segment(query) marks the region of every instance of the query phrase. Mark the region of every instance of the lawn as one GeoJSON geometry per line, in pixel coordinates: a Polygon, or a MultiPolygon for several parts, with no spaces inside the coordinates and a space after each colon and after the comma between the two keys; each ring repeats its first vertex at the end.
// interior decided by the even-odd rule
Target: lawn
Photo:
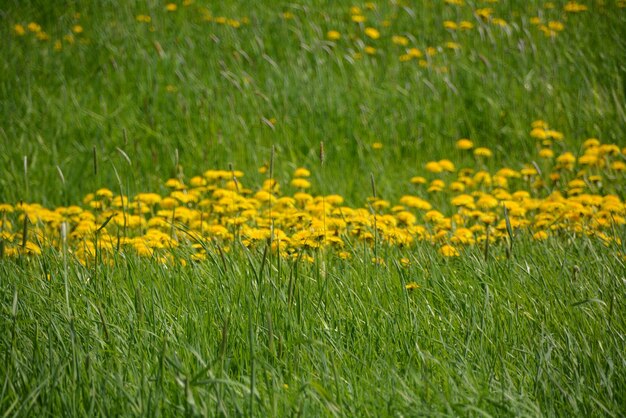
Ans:
{"type": "Polygon", "coordinates": [[[620,0],[553,1],[455,0],[303,1],[78,1],[9,0],[0,5],[0,113],[0,416],[13,416],[622,416],[626,415],[626,1],[620,0]]]}

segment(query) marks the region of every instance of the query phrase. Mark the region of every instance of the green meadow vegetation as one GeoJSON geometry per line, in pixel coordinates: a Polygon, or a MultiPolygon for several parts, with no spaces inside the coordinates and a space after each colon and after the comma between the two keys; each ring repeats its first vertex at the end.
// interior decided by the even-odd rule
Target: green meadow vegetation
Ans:
{"type": "Polygon", "coordinates": [[[0,416],[494,416],[626,416],[626,0],[542,1],[537,0],[219,1],[81,1],[7,0],[0,4],[0,146],[0,416]]]}

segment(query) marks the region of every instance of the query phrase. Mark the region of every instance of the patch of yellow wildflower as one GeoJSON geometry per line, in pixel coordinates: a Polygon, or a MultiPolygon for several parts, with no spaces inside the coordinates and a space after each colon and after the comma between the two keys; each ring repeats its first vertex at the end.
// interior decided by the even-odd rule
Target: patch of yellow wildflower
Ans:
{"type": "MultiPolygon", "coordinates": [[[[451,38],[442,40],[439,45],[419,45],[413,44],[421,37],[414,33],[405,32],[393,33],[394,23],[399,17],[399,13],[386,13],[371,1],[361,6],[349,6],[346,13],[335,19],[329,19],[330,26],[324,36],[333,49],[348,48],[343,56],[352,61],[362,60],[366,57],[377,59],[390,53],[395,54],[402,63],[415,63],[418,67],[432,70],[437,74],[448,74],[451,61],[448,57],[461,54],[464,48],[463,40],[466,36],[471,37],[483,30],[498,31],[509,36],[516,31],[520,31],[523,12],[509,9],[499,10],[498,1],[486,1],[494,7],[476,7],[462,0],[445,0],[446,4],[456,9],[456,20],[442,20],[441,27],[451,38]],[[498,16],[500,12],[506,12],[508,16],[498,16]]],[[[184,15],[189,18],[237,29],[251,23],[248,17],[237,18],[214,14],[207,8],[199,5],[189,8],[195,3],[191,0],[182,0],[182,9],[177,2],[166,2],[161,9],[153,11],[154,16],[147,14],[139,14],[134,17],[136,21],[147,26],[152,33],[158,29],[152,24],[160,18],[173,18],[178,17],[185,8],[193,11],[184,15]]],[[[589,11],[588,6],[574,1],[569,1],[560,9],[551,2],[545,2],[535,17],[530,17],[529,22],[546,36],[552,38],[567,29],[564,22],[572,21],[574,15],[589,11]],[[548,20],[545,11],[550,11],[548,20]]],[[[12,32],[16,37],[25,38],[32,37],[51,47],[55,51],[61,51],[78,41],[84,44],[91,43],[83,32],[86,28],[79,24],[80,13],[75,13],[75,23],[65,30],[65,35],[51,41],[50,35],[36,22],[25,23],[16,22],[12,25],[12,32]]],[[[279,13],[283,21],[290,22],[298,18],[296,9],[279,13]]],[[[615,4],[617,8],[626,8],[626,0],[617,0],[615,4]]]]}
{"type": "MultiPolygon", "coordinates": [[[[590,236],[608,245],[621,243],[613,231],[626,224],[626,206],[620,197],[626,174],[626,149],[591,138],[583,142],[581,153],[562,151],[555,158],[554,141],[562,145],[564,134],[550,129],[545,121],[534,121],[529,135],[537,140],[541,164],[533,162],[514,168],[506,167],[493,171],[470,167],[459,168],[448,159],[428,162],[423,176],[414,176],[407,185],[407,193],[395,204],[380,198],[370,198],[364,207],[348,207],[340,195],[314,195],[306,192],[311,186],[309,169],[298,167],[284,190],[276,179],[267,179],[257,188],[245,187],[242,171],[210,170],[185,182],[171,178],[164,184],[171,190],[167,195],[145,192],[132,197],[119,195],[105,188],[85,196],[83,204],[49,209],[35,203],[0,204],[0,256],[39,255],[44,249],[67,250],[83,264],[93,263],[97,252],[102,259],[111,261],[115,253],[131,253],[165,262],[176,262],[175,254],[188,254],[188,260],[199,261],[206,259],[212,251],[228,252],[233,246],[242,245],[249,248],[270,245],[272,251],[285,258],[312,261],[320,248],[344,260],[352,257],[348,249],[360,245],[411,249],[418,245],[433,245],[442,257],[462,257],[465,248],[484,244],[487,239],[495,244],[507,240],[509,231],[526,231],[528,237],[540,242],[553,237],[590,236]]],[[[473,149],[473,141],[464,138],[456,142],[459,152],[491,156],[492,151],[484,147],[473,149]]],[[[383,266],[386,261],[377,257],[371,262],[383,266]]]]}

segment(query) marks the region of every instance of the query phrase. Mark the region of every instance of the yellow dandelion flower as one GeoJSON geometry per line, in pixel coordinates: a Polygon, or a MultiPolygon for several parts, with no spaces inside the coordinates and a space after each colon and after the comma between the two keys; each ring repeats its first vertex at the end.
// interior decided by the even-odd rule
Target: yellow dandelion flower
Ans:
{"type": "Polygon", "coordinates": [[[12,213],[14,210],[12,205],[4,203],[0,203],[0,213],[12,213]]]}
{"type": "Polygon", "coordinates": [[[301,178],[294,178],[291,182],[290,184],[294,187],[300,189],[305,189],[310,188],[311,184],[308,180],[301,178]]]}
{"type": "Polygon", "coordinates": [[[145,205],[150,206],[154,205],[158,203],[162,200],[162,198],[159,194],[153,193],[140,193],[135,196],[134,199],[137,202],[139,202],[145,205]]]}
{"type": "Polygon", "coordinates": [[[47,33],[43,32],[39,32],[35,35],[38,40],[43,41],[47,41],[51,38],[50,37],[47,33]]]}
{"type": "Polygon", "coordinates": [[[399,36],[396,35],[392,36],[392,42],[397,45],[406,46],[408,45],[409,41],[409,39],[403,36],[399,36]]]}
{"type": "Polygon", "coordinates": [[[425,164],[425,169],[430,172],[433,173],[440,173],[444,170],[443,169],[439,163],[435,161],[430,161],[425,164]]]}
{"type": "Polygon", "coordinates": [[[548,135],[545,129],[541,128],[535,128],[531,130],[530,135],[532,137],[541,140],[548,138],[548,135]]]}
{"type": "Polygon", "coordinates": [[[136,19],[138,22],[146,23],[150,23],[151,21],[151,16],[147,15],[138,15],[137,14],[136,19]]]}
{"type": "Polygon", "coordinates": [[[407,52],[408,55],[415,58],[419,58],[423,56],[422,52],[419,49],[415,48],[410,48],[407,52]]]}
{"type": "Polygon", "coordinates": [[[17,24],[13,26],[13,30],[16,36],[24,36],[26,31],[23,25],[19,24],[17,24]]]}
{"type": "Polygon", "coordinates": [[[26,254],[33,255],[41,255],[42,252],[40,246],[31,241],[27,241],[25,244],[24,251],[26,254]]]}
{"type": "Polygon", "coordinates": [[[599,160],[597,155],[590,154],[586,154],[578,158],[578,163],[582,165],[586,165],[593,166],[597,164],[599,160]]]}
{"type": "Polygon", "coordinates": [[[525,177],[530,177],[534,176],[538,174],[536,169],[535,167],[527,166],[520,170],[521,175],[525,177]]]}
{"type": "Polygon", "coordinates": [[[554,157],[554,153],[551,149],[545,148],[540,150],[539,155],[542,159],[543,158],[549,159],[554,157]]]}
{"type": "Polygon", "coordinates": [[[331,30],[327,32],[326,36],[328,40],[334,41],[338,40],[341,38],[341,34],[337,31],[335,30],[331,30]]]}
{"type": "Polygon", "coordinates": [[[408,291],[412,291],[420,288],[420,284],[419,286],[416,282],[410,282],[405,285],[405,289],[408,291]]]}
{"type": "Polygon", "coordinates": [[[410,182],[413,184],[426,184],[427,182],[426,178],[425,178],[421,176],[415,176],[411,178],[410,182]]]}
{"type": "Polygon", "coordinates": [[[311,173],[308,169],[301,167],[299,168],[297,168],[294,173],[294,177],[308,177],[312,174],[311,173]]]}
{"type": "Polygon", "coordinates": [[[361,14],[362,12],[361,8],[358,6],[352,6],[350,9],[350,14],[355,15],[361,14]]]}
{"type": "Polygon", "coordinates": [[[107,198],[109,199],[113,197],[113,193],[111,190],[104,188],[100,188],[102,189],[97,190],[95,194],[98,197],[103,198],[107,198]]]}
{"type": "Polygon", "coordinates": [[[491,8],[479,8],[481,9],[476,9],[475,14],[478,17],[485,20],[489,19],[493,13],[493,9],[491,8]]]}
{"type": "Polygon", "coordinates": [[[334,194],[335,195],[329,195],[325,197],[325,200],[327,204],[335,205],[339,205],[343,203],[344,202],[344,198],[342,196],[334,194]]]}
{"type": "Polygon", "coordinates": [[[459,181],[455,181],[450,184],[449,189],[454,192],[464,192],[466,187],[465,184],[459,181]]]}
{"type": "Polygon", "coordinates": [[[166,6],[166,10],[170,12],[173,12],[177,10],[177,4],[173,3],[168,3],[166,6]]]}
{"type": "Polygon", "coordinates": [[[480,217],[480,221],[488,225],[490,225],[495,223],[497,219],[497,216],[493,213],[489,212],[491,213],[486,213],[481,215],[480,217]]]}
{"type": "Polygon", "coordinates": [[[486,194],[483,194],[476,202],[476,206],[481,209],[486,210],[495,208],[499,205],[499,201],[497,199],[490,195],[486,194]]]}
{"type": "Polygon", "coordinates": [[[456,168],[454,164],[449,160],[445,159],[438,161],[439,166],[445,171],[452,172],[454,172],[456,168]]]}
{"type": "Polygon", "coordinates": [[[588,10],[588,7],[585,5],[583,5],[574,1],[569,1],[564,7],[564,11],[570,13],[576,13],[583,12],[588,10]]]}
{"type": "Polygon", "coordinates": [[[613,170],[622,172],[626,171],[626,163],[625,163],[622,161],[615,161],[611,163],[610,168],[613,170]]]}
{"type": "Polygon", "coordinates": [[[442,192],[445,187],[445,183],[444,181],[440,179],[436,179],[431,182],[429,188],[426,190],[429,192],[442,192]]]}
{"type": "Polygon", "coordinates": [[[618,146],[614,144],[602,144],[599,148],[599,153],[602,155],[608,155],[615,156],[620,154],[620,150],[618,146]]]}
{"type": "Polygon", "coordinates": [[[459,207],[475,208],[474,201],[474,197],[470,195],[466,194],[462,194],[452,198],[451,201],[452,205],[459,207]]]}
{"type": "Polygon", "coordinates": [[[436,223],[438,223],[446,218],[445,217],[441,212],[435,210],[431,210],[427,212],[426,212],[424,216],[424,219],[429,222],[436,223]]]}
{"type": "Polygon", "coordinates": [[[406,195],[401,197],[399,202],[405,206],[415,208],[421,210],[430,210],[432,207],[430,203],[420,198],[413,196],[406,195]]]}
{"type": "Polygon", "coordinates": [[[159,203],[159,206],[164,209],[169,210],[179,206],[179,202],[175,198],[169,197],[165,197],[167,198],[163,198],[159,203]]]}
{"type": "Polygon", "coordinates": [[[342,260],[346,260],[351,258],[351,254],[349,252],[345,251],[339,251],[341,252],[337,253],[338,257],[342,259],[342,260]]]}
{"type": "Polygon", "coordinates": [[[468,139],[464,138],[457,140],[456,145],[457,149],[463,150],[467,150],[472,149],[474,145],[472,141],[468,139]]]}
{"type": "Polygon", "coordinates": [[[450,30],[456,30],[458,27],[457,22],[447,20],[443,22],[443,24],[444,28],[450,30]]]}
{"type": "Polygon", "coordinates": [[[567,183],[567,187],[568,187],[571,189],[575,189],[585,187],[585,183],[584,180],[579,179],[575,179],[567,183]]]}
{"type": "Polygon", "coordinates": [[[589,138],[583,142],[583,148],[585,149],[592,148],[600,146],[600,141],[596,138],[589,138]]]}
{"type": "Polygon", "coordinates": [[[554,31],[561,31],[565,28],[564,27],[563,23],[556,21],[551,21],[549,22],[548,23],[548,28],[554,31]]]}
{"type": "Polygon", "coordinates": [[[41,32],[41,30],[42,30],[40,25],[34,22],[30,22],[27,26],[27,27],[30,32],[37,33],[41,32]]]}
{"type": "Polygon", "coordinates": [[[543,120],[536,120],[531,123],[531,127],[534,128],[548,129],[548,124],[543,120]]]}
{"type": "Polygon", "coordinates": [[[375,40],[380,38],[380,32],[376,29],[372,27],[367,27],[364,32],[368,37],[375,40]]]}
{"type": "Polygon", "coordinates": [[[372,145],[372,149],[377,150],[379,150],[383,148],[383,144],[379,142],[374,142],[372,145]]]}
{"type": "Polygon", "coordinates": [[[382,199],[378,199],[371,203],[372,208],[376,209],[377,210],[386,209],[390,207],[390,202],[382,199]]]}
{"type": "Polygon", "coordinates": [[[473,231],[467,228],[457,228],[454,232],[451,241],[456,244],[472,245],[476,242],[473,231]]]}
{"type": "Polygon", "coordinates": [[[576,161],[576,157],[570,152],[566,152],[557,157],[557,161],[561,166],[573,168],[574,164],[576,161]]]}
{"type": "Polygon", "coordinates": [[[195,177],[191,178],[189,182],[192,187],[199,187],[204,186],[207,184],[207,180],[204,178],[200,176],[193,176],[195,177]]]}
{"type": "Polygon", "coordinates": [[[478,157],[491,157],[493,154],[491,150],[487,148],[483,147],[479,147],[474,150],[474,155],[478,157]]]}
{"type": "Polygon", "coordinates": [[[549,138],[559,141],[564,139],[564,137],[563,133],[560,132],[555,130],[547,130],[546,132],[546,136],[549,138]]]}
{"type": "Polygon", "coordinates": [[[263,181],[262,190],[268,191],[279,192],[280,190],[280,185],[276,179],[267,179],[263,181]]]}
{"type": "Polygon", "coordinates": [[[376,49],[375,47],[370,46],[366,46],[364,49],[365,53],[369,55],[375,55],[377,50],[376,49]]]}
{"type": "Polygon", "coordinates": [[[441,247],[438,252],[443,256],[446,257],[458,257],[460,254],[458,250],[454,247],[446,244],[441,247]]]}
{"type": "Polygon", "coordinates": [[[180,189],[184,189],[184,186],[180,180],[172,178],[166,181],[165,186],[169,188],[180,189]]]}

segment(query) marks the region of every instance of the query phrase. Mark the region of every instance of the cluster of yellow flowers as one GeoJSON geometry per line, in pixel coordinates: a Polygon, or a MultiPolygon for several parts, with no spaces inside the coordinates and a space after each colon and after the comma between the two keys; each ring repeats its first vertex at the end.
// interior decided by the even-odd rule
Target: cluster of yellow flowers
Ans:
{"type": "MultiPolygon", "coordinates": [[[[390,27],[395,16],[380,21],[367,16],[367,11],[374,11],[378,8],[375,3],[369,2],[364,7],[352,6],[349,10],[349,20],[356,24],[357,31],[350,30],[345,36],[349,40],[348,50],[352,59],[361,60],[364,55],[374,56],[378,54],[381,43],[380,39],[383,35],[380,29],[376,25],[386,28],[390,27]]],[[[423,68],[432,67],[438,72],[447,73],[445,65],[434,63],[434,56],[447,50],[453,51],[461,48],[459,43],[451,41],[446,42],[439,46],[419,47],[412,45],[412,36],[408,34],[397,34],[389,36],[389,40],[396,50],[400,62],[417,61],[418,65],[423,68]]],[[[326,38],[334,47],[344,36],[339,30],[331,29],[326,32],[326,38]]],[[[469,22],[464,22],[464,28],[468,29],[474,26],[469,22]]]]}
{"type": "MultiPolygon", "coordinates": [[[[583,143],[583,152],[576,158],[571,152],[563,152],[558,156],[544,154],[539,163],[532,162],[515,169],[507,167],[488,172],[485,162],[492,154],[488,148],[474,146],[473,141],[464,137],[456,142],[461,153],[473,153],[475,167],[458,169],[452,161],[445,159],[426,163],[424,175],[411,178],[411,191],[394,204],[379,197],[371,197],[363,207],[347,207],[342,196],[309,194],[311,172],[305,168],[296,169],[285,193],[277,179],[267,178],[259,188],[246,188],[242,179],[245,173],[234,170],[210,170],[185,182],[181,179],[169,179],[165,184],[171,191],[165,196],[155,193],[140,193],[131,198],[102,189],[86,196],[82,205],[48,209],[33,203],[0,204],[0,255],[7,257],[41,253],[43,248],[66,249],[82,263],[94,262],[97,251],[102,259],[112,261],[114,254],[129,252],[167,262],[203,261],[213,251],[222,253],[239,244],[249,248],[269,245],[272,251],[285,258],[312,261],[320,249],[344,259],[350,258],[359,247],[412,249],[415,245],[434,245],[443,257],[457,257],[467,247],[507,241],[521,231],[538,241],[553,237],[591,236],[608,245],[621,243],[614,232],[626,223],[626,206],[620,197],[626,174],[626,149],[591,138],[583,143]]],[[[535,121],[529,134],[540,142],[539,150],[553,149],[555,140],[562,146],[563,133],[550,129],[544,121],[535,121]]],[[[374,263],[385,264],[379,256],[374,263]]]]}
{"type": "Polygon", "coordinates": [[[540,17],[534,17],[530,19],[530,23],[537,26],[546,36],[551,37],[555,37],[557,34],[565,29],[565,27],[563,23],[559,21],[552,20],[544,23],[540,17]]]}
{"type": "Polygon", "coordinates": [[[251,22],[248,17],[243,17],[238,19],[221,16],[213,16],[211,12],[208,9],[202,8],[199,10],[201,15],[201,19],[206,22],[211,22],[220,25],[226,25],[236,29],[243,25],[247,25],[251,22]]]}
{"type": "MultiPolygon", "coordinates": [[[[41,25],[35,22],[31,22],[25,25],[18,23],[13,25],[13,34],[18,37],[25,37],[29,34],[31,34],[38,40],[44,42],[50,41],[51,37],[41,26],[41,25]]],[[[59,51],[63,49],[63,45],[71,45],[75,43],[78,37],[79,37],[83,34],[84,30],[83,26],[78,21],[81,17],[81,13],[75,13],[73,17],[75,21],[73,25],[62,38],[54,41],[53,45],[54,51],[59,51]]],[[[79,40],[84,43],[89,41],[85,38],[79,38],[79,40]]]]}
{"type": "MultiPolygon", "coordinates": [[[[391,39],[392,44],[401,48],[397,52],[400,62],[416,61],[420,67],[433,67],[437,72],[446,73],[448,68],[443,63],[435,63],[433,57],[446,50],[457,50],[461,48],[456,33],[470,31],[479,26],[491,25],[502,28],[509,28],[509,23],[503,17],[496,17],[494,9],[490,7],[475,8],[462,20],[443,20],[443,27],[453,35],[453,39],[436,46],[419,46],[411,45],[414,37],[407,33],[385,36],[383,30],[391,27],[398,14],[381,17],[377,10],[378,6],[373,2],[367,2],[362,6],[350,6],[348,10],[348,21],[356,25],[357,31],[350,29],[346,35],[335,29],[327,30],[326,35],[327,40],[335,44],[344,38],[350,39],[349,52],[353,60],[360,60],[365,55],[377,55],[381,46],[380,38],[391,39]]],[[[565,28],[564,23],[567,14],[577,14],[588,10],[588,6],[570,0],[563,6],[561,20],[546,20],[541,16],[531,17],[530,22],[541,30],[546,36],[554,37],[565,28]]],[[[206,8],[197,6],[194,10],[201,21],[237,28],[250,23],[249,17],[235,18],[214,15],[206,8]]],[[[59,51],[66,45],[74,44],[77,39],[83,42],[88,42],[87,37],[77,38],[83,32],[83,28],[78,22],[81,13],[76,13],[74,17],[76,22],[62,38],[54,41],[54,50],[59,51]]],[[[20,23],[13,25],[13,33],[20,38],[31,32],[40,41],[50,41],[50,36],[36,21],[25,25],[20,23]]],[[[148,14],[140,14],[136,16],[137,22],[148,24],[151,32],[156,30],[151,24],[154,18],[148,14]]],[[[172,15],[181,10],[177,2],[167,2],[163,9],[165,13],[172,15]]],[[[463,0],[446,0],[445,3],[453,6],[464,7],[469,5],[463,0]]],[[[286,11],[281,14],[283,19],[290,20],[296,18],[292,12],[286,11]]],[[[548,10],[557,8],[553,2],[545,2],[542,7],[548,10]]],[[[626,0],[617,0],[615,4],[618,8],[626,8],[626,0]]],[[[183,0],[180,4],[185,8],[194,4],[193,0],[183,0]]],[[[487,0],[487,3],[498,3],[498,0],[487,0]]],[[[335,22],[342,25],[346,22],[335,22]]]]}
{"type": "MultiPolygon", "coordinates": [[[[61,51],[65,46],[74,45],[77,41],[81,43],[89,43],[89,40],[84,35],[85,28],[80,24],[81,13],[73,14],[74,24],[67,30],[66,34],[52,42],[52,48],[56,51],[61,51]]],[[[213,16],[212,12],[206,8],[202,7],[198,7],[196,11],[198,12],[200,21],[211,22],[220,25],[225,25],[236,29],[251,22],[248,17],[237,18],[239,19],[222,16],[213,16]]],[[[51,40],[51,35],[43,29],[39,23],[31,22],[27,24],[19,23],[13,24],[12,29],[13,35],[19,38],[28,36],[30,33],[36,39],[40,41],[46,42],[51,40]]],[[[151,32],[155,32],[155,27],[152,26],[153,18],[150,14],[139,14],[134,18],[138,22],[148,25],[151,32]]],[[[166,13],[173,13],[179,10],[178,4],[172,2],[166,4],[164,9],[166,13]]],[[[187,7],[192,5],[194,1],[188,0],[183,0],[182,6],[187,7]]]]}
{"type": "MultiPolygon", "coordinates": [[[[236,29],[242,26],[250,23],[249,17],[245,17],[238,19],[222,16],[213,16],[212,12],[208,9],[200,6],[196,11],[199,12],[200,20],[204,22],[211,22],[216,24],[229,26],[236,29]]],[[[148,24],[152,23],[152,16],[145,14],[140,14],[135,17],[137,22],[148,24]]],[[[169,3],[165,5],[165,10],[170,13],[174,13],[179,10],[178,3],[169,3]]],[[[194,1],[186,0],[181,4],[185,7],[192,5],[194,1]]],[[[151,26],[149,30],[154,31],[154,27],[151,26]]]]}
{"type": "MultiPolygon", "coordinates": [[[[374,56],[379,54],[380,48],[384,46],[384,42],[390,41],[394,48],[393,53],[397,53],[398,59],[402,62],[416,61],[420,67],[434,69],[440,73],[448,73],[447,60],[437,63],[434,56],[448,50],[454,51],[462,48],[458,38],[460,32],[470,32],[477,27],[488,28],[490,25],[510,32],[510,25],[504,18],[496,16],[492,7],[472,8],[471,13],[467,14],[464,19],[443,21],[443,28],[452,35],[452,39],[435,46],[424,46],[412,45],[415,37],[408,33],[396,34],[388,34],[397,15],[393,14],[385,19],[376,14],[377,5],[370,2],[363,7],[357,6],[350,6],[347,16],[349,21],[356,24],[356,29],[350,28],[343,34],[335,28],[326,31],[326,38],[332,45],[337,46],[340,42],[348,47],[348,52],[353,59],[359,60],[367,55],[374,56]]],[[[587,6],[571,1],[563,6],[560,20],[547,20],[538,16],[530,19],[531,24],[537,26],[546,36],[554,37],[565,29],[565,25],[561,20],[565,20],[567,14],[581,13],[588,10],[587,6]]],[[[467,6],[464,0],[446,0],[447,4],[460,7],[467,6]]],[[[543,4],[543,9],[556,9],[555,3],[547,2],[543,4]]],[[[335,26],[345,26],[345,21],[336,21],[335,26]]],[[[287,12],[282,16],[290,19],[294,17],[291,13],[287,12]]],[[[622,1],[618,1],[616,6],[622,8],[622,1]]],[[[498,3],[498,0],[489,0],[488,3],[498,3]]],[[[454,14],[461,16],[458,12],[454,14]]]]}

